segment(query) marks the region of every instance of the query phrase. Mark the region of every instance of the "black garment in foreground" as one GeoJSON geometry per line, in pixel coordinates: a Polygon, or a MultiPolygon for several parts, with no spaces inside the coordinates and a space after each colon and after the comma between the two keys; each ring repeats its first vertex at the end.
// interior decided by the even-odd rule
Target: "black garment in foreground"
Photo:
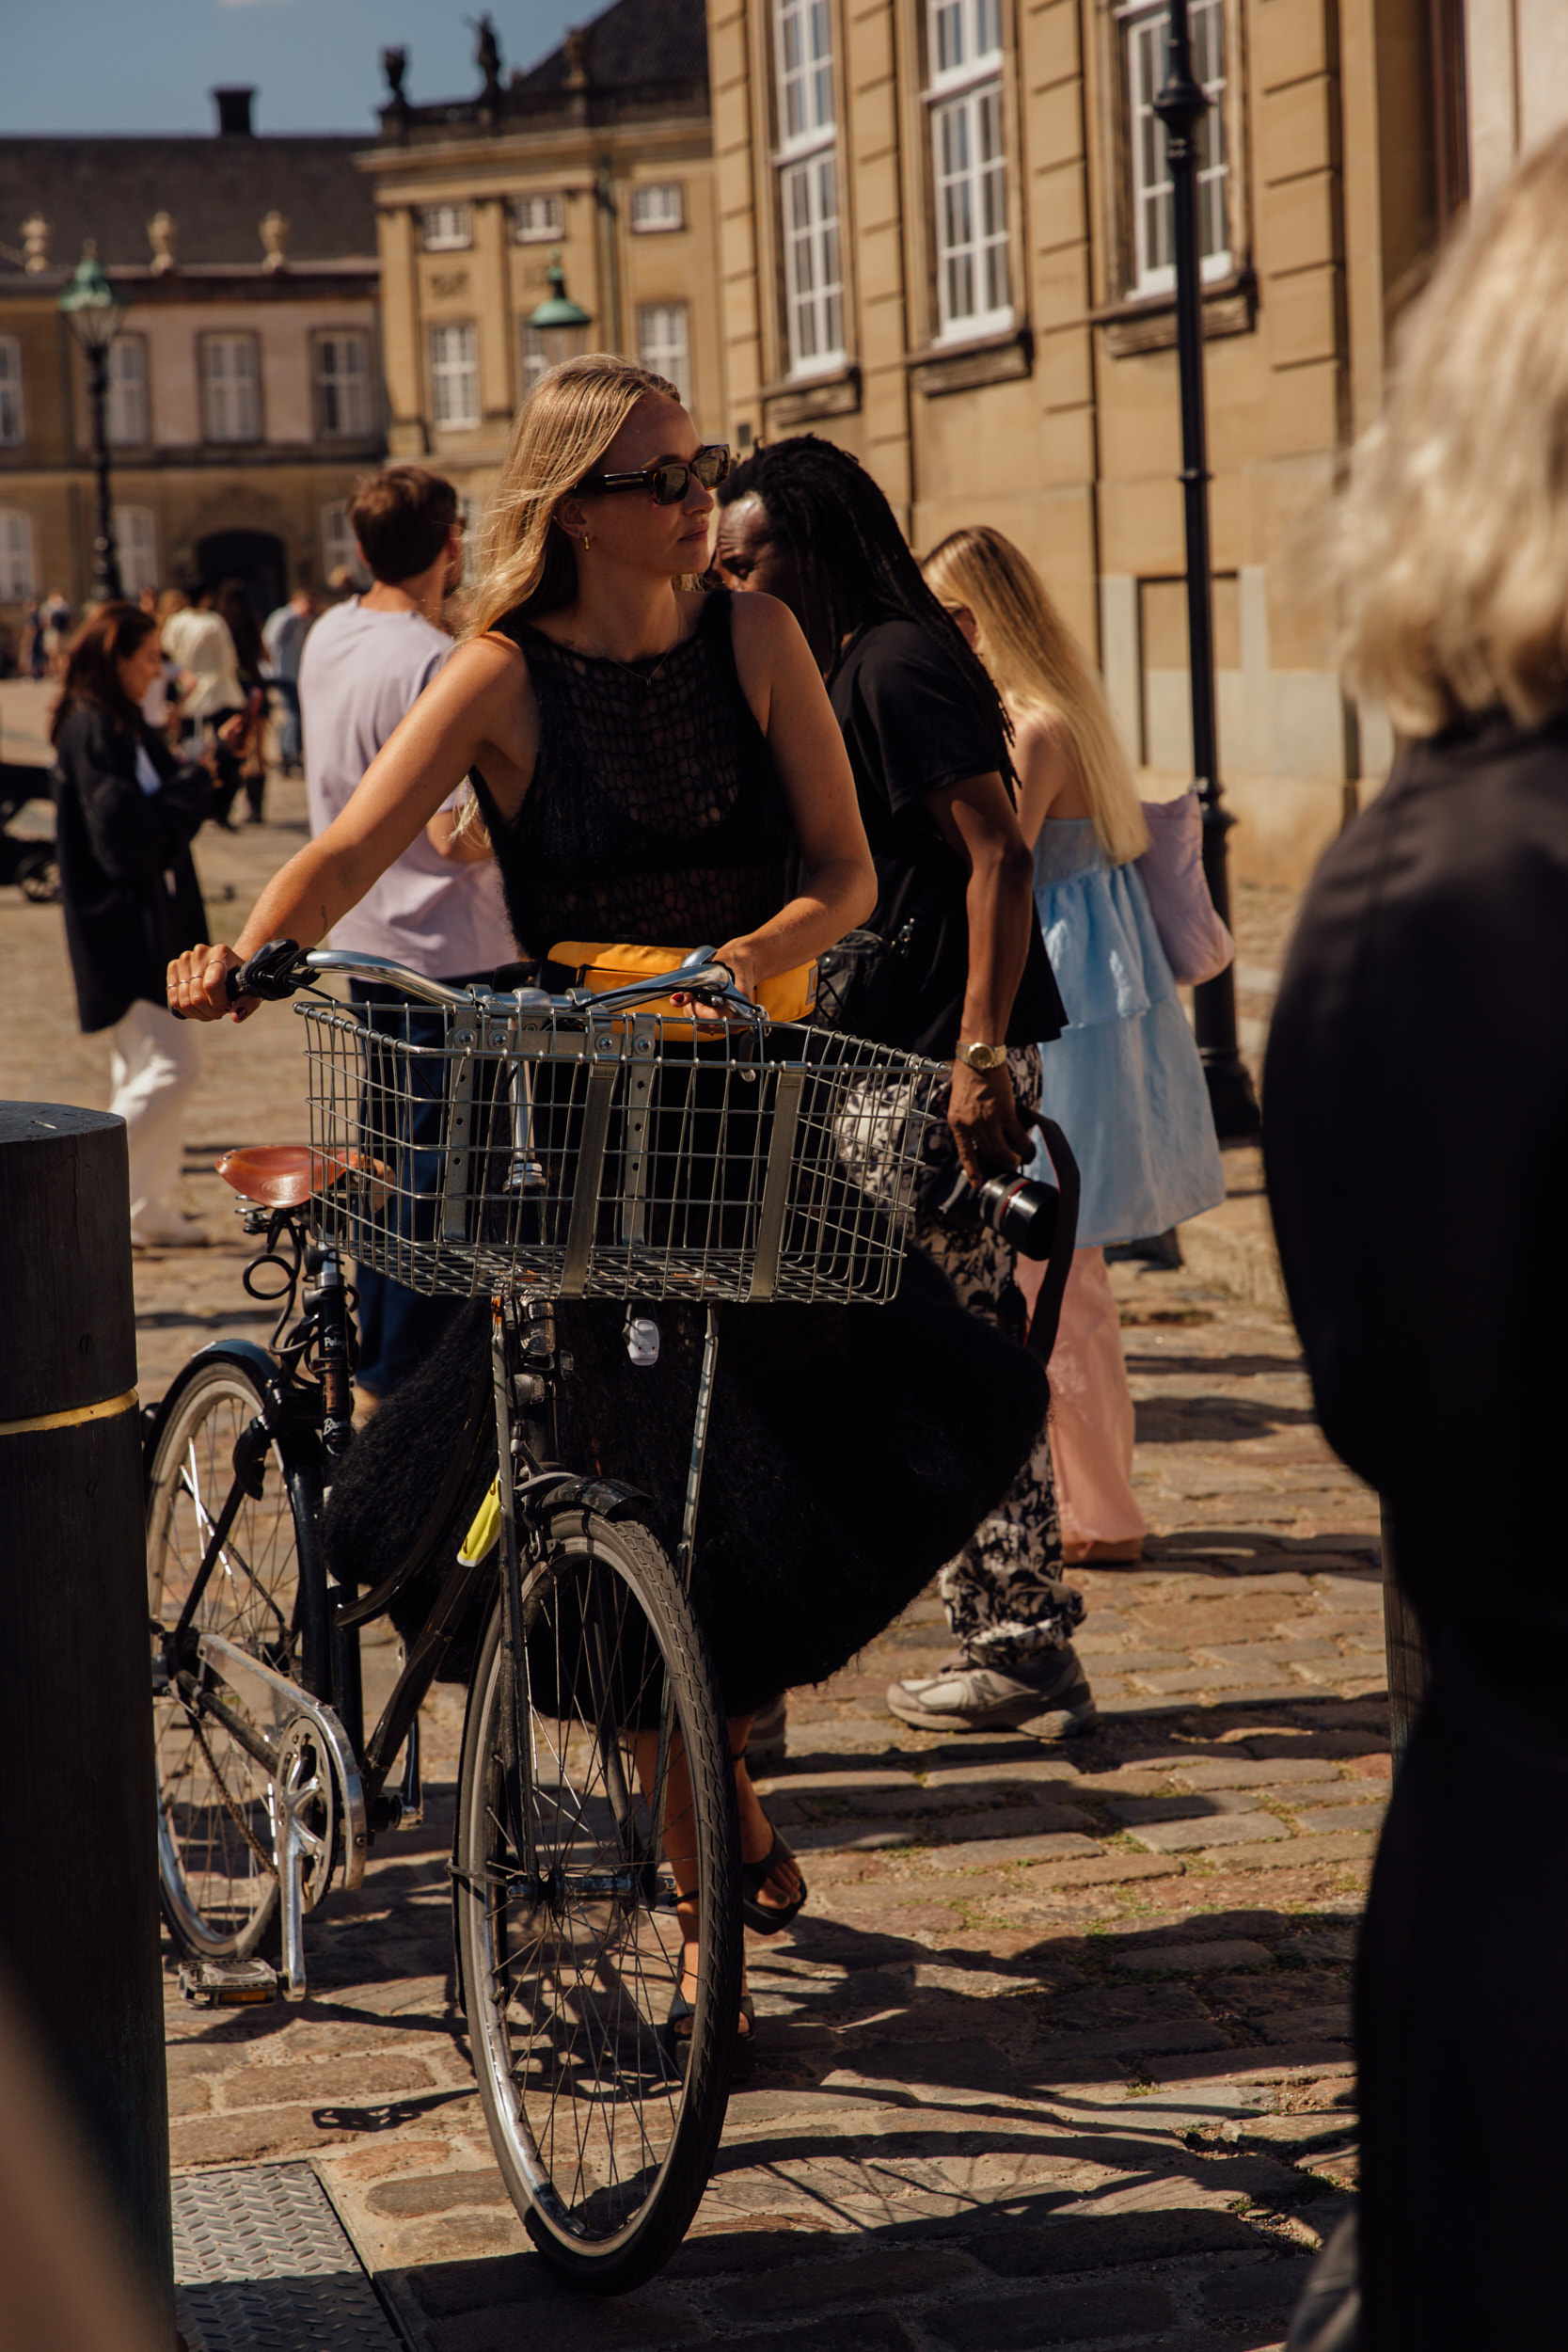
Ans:
{"type": "MultiPolygon", "coordinates": [[[[1010,771],[1000,729],[942,644],[915,622],[889,618],[867,623],[852,639],[829,683],[832,706],[843,732],[879,882],[878,903],[864,927],[892,941],[911,919],[915,923],[922,977],[895,1016],[881,1026],[878,1041],[945,1061],[956,1053],[969,969],[967,869],[948,845],[925,803],[927,797],[983,773],[1010,771]]],[[[1029,952],[1004,1041],[1016,1047],[1046,1042],[1059,1036],[1068,1023],[1033,906],[1029,952]]]]}
{"type": "Polygon", "coordinates": [[[1358,1967],[1356,2033],[1363,2114],[1361,2244],[1365,2352],[1433,2352],[1560,2341],[1561,2112],[1568,2100],[1568,1881],[1558,1859],[1568,1805],[1568,1536],[1562,1471],[1568,1381],[1562,1341],[1568,1274],[1560,1235],[1568,1166],[1568,717],[1528,736],[1499,716],[1404,751],[1386,788],[1324,859],[1306,901],[1275,1010],[1264,1086],[1269,1187],[1287,1285],[1329,1441],[1384,1496],[1400,1564],[1433,1654],[1433,1688],[1394,1793],[1377,1861],[1358,1967]]]}
{"type": "MultiPolygon", "coordinates": [[[[691,1588],[730,1712],[748,1712],[785,1688],[825,1679],[882,1629],[970,1536],[1027,1458],[1047,1412],[1047,1380],[1033,1357],[959,1306],[947,1281],[919,1251],[910,1251],[898,1296],[890,1306],[725,1306],[691,1588]]],[[[678,1538],[704,1323],[703,1310],[670,1301],[654,1308],[663,1341],[657,1367],[633,1367],[626,1352],[623,1304],[589,1300],[557,1307],[559,1343],[574,1359],[562,1414],[561,1458],[573,1470],[622,1479],[652,1496],[656,1530],[673,1554],[678,1538]]],[[[325,1536],[334,1573],[365,1584],[386,1574],[413,1541],[476,1398],[483,1411],[490,1310],[483,1300],[466,1311],[437,1355],[393,1394],[359,1434],[330,1497],[325,1536]]],[[[392,1613],[401,1629],[417,1625],[467,1528],[461,1526],[417,1594],[392,1613]]]]}
{"type": "Polygon", "coordinates": [[[83,1031],[93,1033],[119,1022],[135,1000],[166,1005],[166,965],[175,956],[207,937],[206,916],[189,845],[212,805],[213,788],[205,768],[177,764],[160,736],[139,724],[135,732],[97,708],[80,705],[68,715],[58,740],[53,784],[66,931],[83,1031]],[[135,772],[138,742],[162,780],[157,793],[144,793],[135,772]]]}

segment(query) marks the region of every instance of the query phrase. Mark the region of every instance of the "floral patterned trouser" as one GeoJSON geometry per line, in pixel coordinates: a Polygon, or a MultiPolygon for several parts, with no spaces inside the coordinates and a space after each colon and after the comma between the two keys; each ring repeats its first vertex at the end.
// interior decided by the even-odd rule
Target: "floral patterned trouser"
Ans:
{"type": "MultiPolygon", "coordinates": [[[[940,1587],[952,1632],[972,1662],[1006,1672],[1066,1645],[1085,1613],[1082,1595],[1063,1581],[1062,1541],[1048,1432],[1043,1426],[1031,1456],[1010,1488],[958,1554],[942,1569],[940,1587]]],[[[911,1237],[941,1265],[968,1310],[1022,1340],[1025,1327],[1025,1305],[1013,1279],[1014,1251],[982,1221],[955,1231],[927,1209],[918,1216],[911,1237]]],[[[1042,1073],[1037,1047],[1009,1049],[1008,1067],[1019,1104],[1032,1107],[1039,1103],[1042,1073]]],[[[943,1122],[927,1128],[922,1155],[934,1167],[950,1162],[954,1145],[943,1122]]],[[[944,1122],[950,1089],[944,1080],[928,1100],[944,1122]]]]}

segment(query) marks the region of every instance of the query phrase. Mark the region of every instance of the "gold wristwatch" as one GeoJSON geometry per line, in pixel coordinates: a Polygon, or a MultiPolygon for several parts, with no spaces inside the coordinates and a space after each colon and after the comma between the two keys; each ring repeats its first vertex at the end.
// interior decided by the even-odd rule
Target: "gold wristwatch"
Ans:
{"type": "Polygon", "coordinates": [[[980,1074],[986,1074],[1005,1065],[1006,1055],[1006,1045],[978,1041],[958,1044],[955,1059],[980,1074]]]}

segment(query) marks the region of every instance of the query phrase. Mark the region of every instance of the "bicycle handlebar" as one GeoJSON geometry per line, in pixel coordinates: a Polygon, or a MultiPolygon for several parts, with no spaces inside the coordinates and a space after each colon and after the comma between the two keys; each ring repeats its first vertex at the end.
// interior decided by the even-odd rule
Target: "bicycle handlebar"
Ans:
{"type": "Polygon", "coordinates": [[[483,1005],[502,1009],[610,1012],[628,1010],[672,994],[673,987],[761,1025],[768,1016],[736,988],[729,967],[712,961],[714,950],[705,946],[692,951],[674,971],[633,980],[614,990],[596,993],[580,988],[559,997],[537,988],[496,993],[480,985],[457,990],[389,960],[343,950],[319,949],[302,953],[293,941],[273,941],[228,975],[227,989],[230,1003],[247,996],[280,1002],[309,986],[313,976],[338,974],[382,981],[421,1001],[448,1009],[469,1010],[483,1005]]]}

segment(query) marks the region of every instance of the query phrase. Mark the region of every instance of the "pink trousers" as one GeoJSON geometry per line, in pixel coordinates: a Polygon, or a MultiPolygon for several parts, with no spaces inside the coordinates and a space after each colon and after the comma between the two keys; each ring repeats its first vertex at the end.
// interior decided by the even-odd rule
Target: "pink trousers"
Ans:
{"type": "MultiPolygon", "coordinates": [[[[1079,1547],[1093,1542],[1124,1542],[1144,1535],[1147,1523],[1132,1489],[1135,1418],[1122,1351],[1119,1315],[1101,1248],[1076,1249],[1064,1294],[1058,1334],[1050,1367],[1052,1399],[1049,1424],[1065,1550],[1069,1561],[1079,1547]]],[[[1043,1273],[1041,1265],[1020,1257],[1014,1274],[1032,1309],[1043,1273]]]]}

